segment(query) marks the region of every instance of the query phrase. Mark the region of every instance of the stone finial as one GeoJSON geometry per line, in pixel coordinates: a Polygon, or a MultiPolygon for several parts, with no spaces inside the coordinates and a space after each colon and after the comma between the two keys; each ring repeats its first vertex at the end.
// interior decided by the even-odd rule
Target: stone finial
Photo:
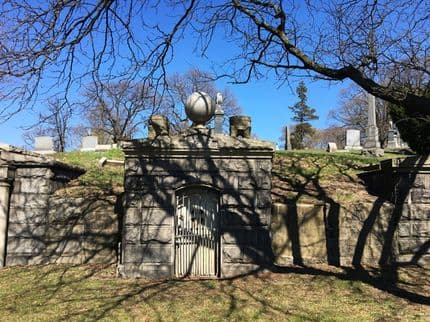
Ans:
{"type": "Polygon", "coordinates": [[[193,126],[198,127],[204,127],[207,121],[211,119],[214,114],[216,106],[215,105],[211,98],[207,93],[203,92],[193,92],[188,98],[185,105],[185,111],[188,118],[193,122],[193,126]]]}
{"type": "Polygon", "coordinates": [[[233,116],[231,117],[230,118],[230,136],[235,137],[251,138],[251,118],[248,116],[233,116]]]}
{"type": "Polygon", "coordinates": [[[159,136],[168,136],[169,134],[169,123],[167,117],[162,115],[154,115],[150,117],[148,127],[148,137],[149,139],[153,139],[159,136]]]}

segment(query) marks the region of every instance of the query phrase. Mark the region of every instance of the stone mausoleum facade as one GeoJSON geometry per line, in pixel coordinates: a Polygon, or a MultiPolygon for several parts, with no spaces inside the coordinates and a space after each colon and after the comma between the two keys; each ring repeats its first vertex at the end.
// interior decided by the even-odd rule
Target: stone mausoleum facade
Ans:
{"type": "Polygon", "coordinates": [[[120,271],[123,276],[159,278],[190,276],[205,277],[229,277],[251,272],[265,267],[273,262],[269,230],[271,214],[271,172],[274,149],[272,143],[249,138],[250,119],[246,117],[242,120],[236,118],[230,131],[234,136],[216,133],[195,121],[195,126],[175,135],[169,135],[167,120],[156,116],[151,122],[149,138],[129,141],[122,144],[125,155],[125,188],[120,271]]]}

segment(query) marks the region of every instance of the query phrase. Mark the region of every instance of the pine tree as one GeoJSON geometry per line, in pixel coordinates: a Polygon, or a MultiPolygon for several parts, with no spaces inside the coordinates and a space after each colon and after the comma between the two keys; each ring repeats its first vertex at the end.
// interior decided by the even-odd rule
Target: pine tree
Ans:
{"type": "Polygon", "coordinates": [[[310,107],[307,103],[307,88],[304,82],[302,80],[296,89],[296,92],[300,100],[292,106],[289,107],[293,113],[292,121],[298,122],[292,135],[292,141],[291,141],[293,149],[304,149],[304,141],[307,136],[311,136],[315,132],[311,125],[307,122],[320,118],[316,114],[316,110],[310,107]]]}

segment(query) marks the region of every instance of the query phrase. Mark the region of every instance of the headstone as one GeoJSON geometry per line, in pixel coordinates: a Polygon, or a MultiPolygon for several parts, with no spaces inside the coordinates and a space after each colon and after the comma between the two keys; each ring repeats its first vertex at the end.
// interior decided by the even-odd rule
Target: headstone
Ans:
{"type": "Polygon", "coordinates": [[[387,148],[390,149],[396,149],[400,148],[400,142],[398,134],[396,130],[392,128],[389,131],[388,129],[387,138],[387,148]]]}
{"type": "Polygon", "coordinates": [[[291,141],[290,134],[291,136],[290,130],[288,124],[285,128],[285,150],[292,150],[291,141]]]}
{"type": "Polygon", "coordinates": [[[362,148],[361,144],[360,143],[360,131],[358,130],[352,129],[348,129],[346,132],[346,143],[345,150],[361,150],[362,148]]]}
{"type": "Polygon", "coordinates": [[[328,142],[327,151],[328,152],[334,152],[338,150],[337,148],[337,144],[334,142],[328,142]]]}
{"type": "Polygon", "coordinates": [[[221,93],[217,93],[216,102],[215,116],[214,123],[215,123],[214,130],[215,133],[222,134],[223,132],[223,128],[224,114],[225,114],[221,106],[223,102],[223,98],[221,93]]]}
{"type": "Polygon", "coordinates": [[[108,144],[96,145],[95,151],[105,151],[116,148],[118,147],[118,145],[114,143],[112,144],[108,144]]]}
{"type": "Polygon", "coordinates": [[[376,123],[376,109],[375,98],[372,94],[368,94],[368,122],[366,130],[366,137],[364,147],[367,153],[378,156],[383,155],[383,151],[380,144],[379,137],[379,132],[376,123]]]}
{"type": "Polygon", "coordinates": [[[34,151],[41,154],[51,154],[55,153],[54,146],[54,142],[52,137],[48,136],[37,136],[39,137],[35,137],[35,144],[34,151]]]}
{"type": "Polygon", "coordinates": [[[96,136],[85,136],[83,137],[82,138],[81,149],[79,150],[84,151],[95,151],[98,144],[98,137],[96,136]]]}

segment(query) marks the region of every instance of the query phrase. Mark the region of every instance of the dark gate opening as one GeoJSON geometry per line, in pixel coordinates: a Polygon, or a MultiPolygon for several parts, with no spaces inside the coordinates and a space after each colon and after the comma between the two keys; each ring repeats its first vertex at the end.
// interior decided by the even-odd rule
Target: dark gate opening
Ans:
{"type": "Polygon", "coordinates": [[[219,276],[220,259],[219,234],[219,194],[214,190],[204,186],[194,186],[181,189],[176,193],[176,211],[174,223],[175,241],[175,275],[178,277],[186,276],[215,277],[219,276]]]}

